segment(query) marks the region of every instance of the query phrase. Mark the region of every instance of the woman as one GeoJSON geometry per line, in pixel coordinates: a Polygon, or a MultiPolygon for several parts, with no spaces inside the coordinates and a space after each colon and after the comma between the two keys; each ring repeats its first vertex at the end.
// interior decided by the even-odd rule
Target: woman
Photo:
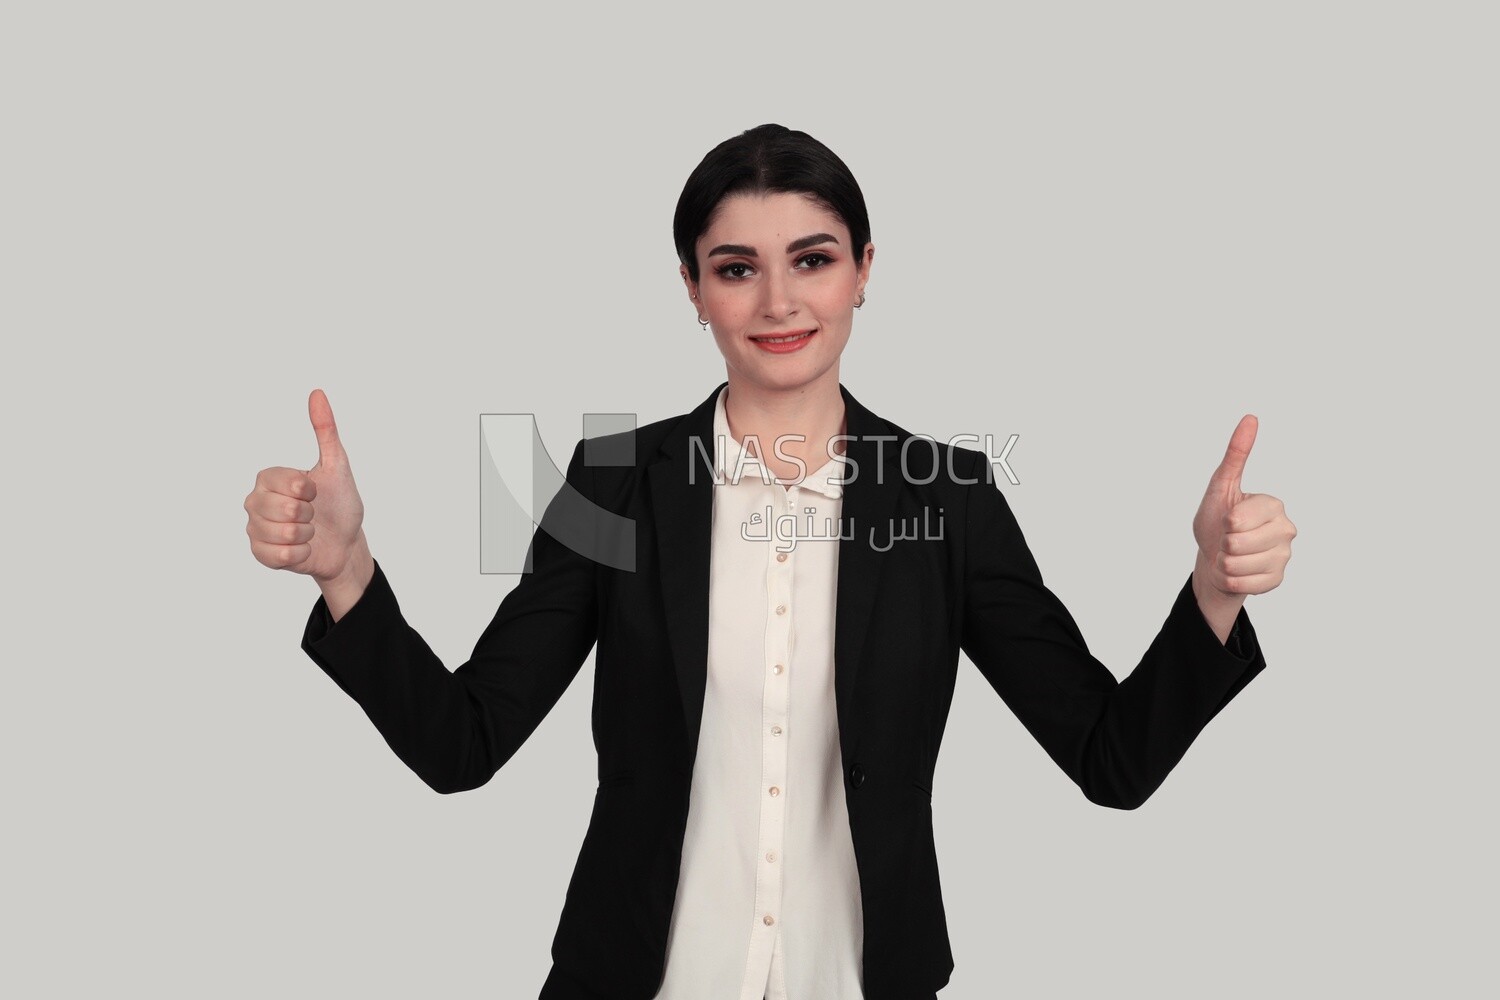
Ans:
{"type": "Polygon", "coordinates": [[[450,673],[406,622],[361,530],[363,508],[325,396],[315,389],[308,403],[321,454],[313,470],[263,469],[246,501],[252,552],[262,564],[314,576],[323,592],[308,620],[302,648],[361,705],[398,755],[438,792],[482,786],[516,751],[560,697],[596,643],[594,730],[601,779],[540,996],[909,1000],[935,996],[953,969],[932,838],[932,779],[961,649],[1083,793],[1098,804],[1133,809],[1154,791],[1204,725],[1265,666],[1242,601],[1280,585],[1295,529],[1274,497],[1241,493],[1238,480],[1255,433],[1253,417],[1243,419],[1194,519],[1199,557],[1146,657],[1122,683],[1090,654],[1071,616],[1045,585],[982,452],[924,441],[864,408],[839,382],[839,362],[875,256],[863,196],[845,164],[809,135],[766,124],[716,146],[688,178],[673,228],[688,298],[724,356],[728,379],[692,411],[594,444],[630,444],[631,463],[587,466],[582,441],[532,543],[532,569],[506,597],[466,663],[450,673]],[[627,518],[634,565],[621,569],[596,553],[608,518],[627,518]]]}

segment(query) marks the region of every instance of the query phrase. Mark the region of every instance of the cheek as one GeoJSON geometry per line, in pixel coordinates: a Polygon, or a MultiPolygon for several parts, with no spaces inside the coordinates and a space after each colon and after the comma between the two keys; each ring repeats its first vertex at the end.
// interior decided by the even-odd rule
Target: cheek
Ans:
{"type": "Polygon", "coordinates": [[[857,272],[841,267],[837,273],[821,275],[821,280],[817,282],[815,294],[821,303],[828,305],[851,305],[855,294],[854,290],[857,284],[857,272]]]}
{"type": "Polygon", "coordinates": [[[829,282],[818,289],[810,301],[821,315],[830,321],[848,322],[852,316],[853,302],[855,295],[853,281],[838,280],[829,282]]]}
{"type": "Polygon", "coordinates": [[[706,294],[703,301],[719,325],[733,325],[741,320],[753,307],[753,298],[745,294],[736,294],[737,289],[728,289],[706,294]]]}

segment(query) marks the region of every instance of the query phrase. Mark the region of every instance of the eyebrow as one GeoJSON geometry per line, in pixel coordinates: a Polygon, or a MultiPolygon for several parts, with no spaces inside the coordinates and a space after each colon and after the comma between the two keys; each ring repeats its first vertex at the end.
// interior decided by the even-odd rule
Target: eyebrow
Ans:
{"type": "MultiPolygon", "coordinates": [[[[817,245],[828,243],[839,243],[835,236],[827,233],[816,233],[793,241],[786,246],[785,253],[790,254],[817,245]]],[[[710,250],[706,256],[711,257],[717,255],[739,255],[751,257],[758,256],[756,249],[747,245],[733,244],[722,244],[710,250]]]]}

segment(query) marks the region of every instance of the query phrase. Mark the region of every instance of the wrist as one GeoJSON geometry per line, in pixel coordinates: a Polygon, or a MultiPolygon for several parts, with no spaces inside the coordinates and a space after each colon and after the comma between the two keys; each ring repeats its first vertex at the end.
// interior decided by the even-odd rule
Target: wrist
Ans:
{"type": "Polygon", "coordinates": [[[1205,621],[1221,643],[1225,643],[1245,601],[1246,595],[1226,593],[1209,583],[1212,564],[1200,550],[1191,581],[1192,590],[1199,609],[1205,621]]]}
{"type": "Polygon", "coordinates": [[[374,573],[374,562],[362,529],[342,570],[334,577],[317,581],[334,620],[337,621],[355,605],[368,587],[374,573]]]}

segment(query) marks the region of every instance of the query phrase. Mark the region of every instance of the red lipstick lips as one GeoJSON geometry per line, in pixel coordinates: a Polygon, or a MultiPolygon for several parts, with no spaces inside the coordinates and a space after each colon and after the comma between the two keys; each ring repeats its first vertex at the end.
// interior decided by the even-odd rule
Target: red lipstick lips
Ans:
{"type": "Polygon", "coordinates": [[[751,338],[760,348],[769,352],[780,354],[789,353],[802,349],[816,334],[815,330],[801,330],[758,335],[751,338]]]}

